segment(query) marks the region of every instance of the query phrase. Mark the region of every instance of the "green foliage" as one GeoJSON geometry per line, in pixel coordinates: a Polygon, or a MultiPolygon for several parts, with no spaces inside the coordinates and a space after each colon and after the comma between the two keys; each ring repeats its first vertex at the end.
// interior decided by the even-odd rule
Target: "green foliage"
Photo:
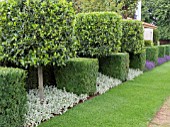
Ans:
{"type": "Polygon", "coordinates": [[[156,46],[159,40],[159,35],[160,37],[159,32],[159,30],[158,29],[154,29],[153,32],[153,41],[156,46]]]}
{"type": "Polygon", "coordinates": [[[24,121],[25,120],[24,115],[26,112],[26,100],[27,102],[25,87],[24,89],[25,82],[25,78],[26,76],[25,71],[19,69],[9,68],[2,68],[1,66],[0,71],[0,126],[3,127],[20,127],[23,125],[24,121]]]}
{"type": "Polygon", "coordinates": [[[105,56],[110,54],[114,52],[118,52],[120,50],[120,46],[121,44],[120,40],[122,36],[122,32],[121,30],[122,26],[121,21],[121,16],[113,12],[94,12],[92,13],[81,13],[77,14],[76,19],[75,30],[75,34],[80,45],[79,54],[83,54],[85,56],[100,56],[104,55],[105,56]]]}
{"type": "Polygon", "coordinates": [[[170,13],[170,1],[168,0],[156,0],[158,1],[152,0],[147,0],[143,1],[143,7],[142,11],[143,9],[142,15],[143,19],[142,20],[146,22],[153,23],[158,26],[158,30],[160,31],[160,39],[163,40],[170,40],[170,24],[169,26],[170,19],[169,17],[170,13]]]}
{"type": "Polygon", "coordinates": [[[130,68],[139,69],[143,71],[145,69],[146,57],[146,53],[144,50],[143,52],[136,54],[130,54],[130,68]]]}
{"type": "Polygon", "coordinates": [[[166,45],[165,47],[166,47],[165,55],[170,56],[170,45],[166,45]]]}
{"type": "Polygon", "coordinates": [[[114,54],[107,56],[99,58],[99,71],[104,74],[110,76],[114,78],[121,79],[119,80],[125,81],[127,77],[129,69],[129,55],[126,53],[117,53],[115,54],[114,54]]]}
{"type": "Polygon", "coordinates": [[[143,33],[144,32],[142,22],[135,20],[123,20],[123,34],[121,42],[122,42],[122,51],[125,52],[125,51],[131,53],[141,53],[139,52],[143,51],[144,46],[144,42],[143,33]]]}
{"type": "Polygon", "coordinates": [[[160,45],[159,47],[158,45],[158,49],[159,53],[158,51],[158,57],[162,58],[165,57],[166,50],[166,46],[164,45],[160,45]]]}
{"type": "Polygon", "coordinates": [[[98,71],[98,60],[96,59],[81,58],[78,58],[74,59],[70,59],[66,64],[66,66],[61,67],[57,67],[55,70],[56,79],[57,87],[63,89],[65,86],[66,91],[73,92],[77,94],[94,94],[92,93],[96,92],[96,82],[98,71]]]}
{"type": "Polygon", "coordinates": [[[8,2],[0,2],[0,24],[1,28],[0,37],[2,41],[2,46],[3,58],[13,62],[19,65],[20,64],[26,67],[31,66],[37,66],[46,65],[50,63],[56,64],[61,65],[59,64],[64,64],[65,60],[75,55],[75,41],[73,41],[73,28],[75,15],[74,14],[74,10],[71,3],[68,3],[61,0],[54,1],[50,0],[28,0],[24,1],[16,2],[18,1],[8,2]]]}
{"type": "Polygon", "coordinates": [[[151,61],[155,63],[155,66],[157,64],[158,56],[158,47],[156,46],[152,46],[154,47],[147,47],[146,50],[146,60],[151,61]]]}
{"type": "Polygon", "coordinates": [[[72,1],[73,3],[73,5],[75,9],[76,13],[85,12],[97,12],[108,11],[112,11],[116,12],[120,14],[125,18],[129,17],[133,18],[136,10],[137,8],[137,4],[139,0],[127,0],[129,1],[125,0],[66,0],[70,2],[72,1]]]}
{"type": "Polygon", "coordinates": [[[145,46],[146,47],[155,45],[153,43],[153,41],[149,40],[144,40],[145,46]]]}

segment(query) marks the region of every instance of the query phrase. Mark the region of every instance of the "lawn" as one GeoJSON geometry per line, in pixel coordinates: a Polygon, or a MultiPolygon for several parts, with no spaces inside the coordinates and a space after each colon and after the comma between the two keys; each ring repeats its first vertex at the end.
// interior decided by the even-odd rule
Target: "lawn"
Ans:
{"type": "Polygon", "coordinates": [[[102,95],[96,97],[83,103],[76,106],[61,116],[57,116],[39,125],[39,127],[147,127],[148,123],[150,122],[165,100],[170,94],[170,61],[156,68],[151,71],[147,72],[140,76],[135,79],[136,80],[126,82],[119,86],[112,89],[106,93],[102,95]]]}

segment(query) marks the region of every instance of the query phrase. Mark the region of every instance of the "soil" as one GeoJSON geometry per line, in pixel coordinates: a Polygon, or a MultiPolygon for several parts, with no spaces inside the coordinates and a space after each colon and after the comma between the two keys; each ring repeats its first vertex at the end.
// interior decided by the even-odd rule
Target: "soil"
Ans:
{"type": "Polygon", "coordinates": [[[165,102],[161,108],[157,113],[153,120],[152,120],[148,126],[149,127],[170,127],[170,96],[165,102]]]}

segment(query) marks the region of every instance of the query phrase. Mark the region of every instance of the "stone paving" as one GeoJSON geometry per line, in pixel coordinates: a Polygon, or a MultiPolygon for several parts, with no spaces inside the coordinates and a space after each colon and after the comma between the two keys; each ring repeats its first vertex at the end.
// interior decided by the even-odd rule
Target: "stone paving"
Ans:
{"type": "Polygon", "coordinates": [[[161,111],[158,111],[155,117],[148,126],[149,127],[170,127],[170,96],[163,105],[161,109],[159,110],[161,111]]]}

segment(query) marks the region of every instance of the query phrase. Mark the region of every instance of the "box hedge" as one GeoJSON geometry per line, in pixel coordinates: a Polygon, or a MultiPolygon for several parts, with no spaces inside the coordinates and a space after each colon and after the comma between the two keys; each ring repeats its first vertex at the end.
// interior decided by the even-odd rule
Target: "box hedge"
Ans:
{"type": "Polygon", "coordinates": [[[70,59],[66,64],[66,66],[60,67],[56,67],[55,70],[56,83],[58,88],[63,89],[65,86],[66,91],[72,92],[78,94],[90,94],[90,95],[96,92],[96,81],[99,67],[98,65],[98,61],[97,59],[83,58],[77,58],[75,59],[70,59]]]}
{"type": "Polygon", "coordinates": [[[123,20],[122,29],[123,35],[121,40],[122,44],[122,50],[123,52],[134,53],[134,54],[142,52],[144,47],[144,39],[143,35],[144,31],[142,22],[141,21],[133,20],[123,20]]]}
{"type": "Polygon", "coordinates": [[[166,45],[166,50],[165,55],[170,56],[170,45],[166,45]]]}
{"type": "Polygon", "coordinates": [[[158,56],[158,47],[156,46],[152,46],[154,47],[147,47],[146,50],[146,60],[151,61],[155,63],[155,66],[157,64],[158,56]]]}
{"type": "Polygon", "coordinates": [[[145,69],[146,57],[146,51],[143,51],[143,52],[135,54],[130,54],[130,68],[137,69],[139,69],[143,71],[145,69]]]}
{"type": "Polygon", "coordinates": [[[115,53],[117,54],[108,55],[110,56],[100,57],[99,60],[99,71],[104,74],[110,76],[114,78],[121,79],[119,80],[125,81],[127,77],[129,69],[129,54],[125,53],[115,53]]]}
{"type": "Polygon", "coordinates": [[[0,127],[20,127],[23,125],[24,121],[25,120],[24,115],[26,112],[26,103],[27,99],[26,92],[25,87],[24,89],[26,75],[25,71],[19,69],[9,68],[4,68],[0,67],[0,127]]]}
{"type": "Polygon", "coordinates": [[[75,29],[75,34],[79,44],[80,44],[80,48],[78,52],[80,54],[78,55],[87,56],[105,56],[111,54],[112,52],[116,52],[120,51],[121,46],[122,28],[122,24],[121,20],[122,20],[121,16],[116,13],[112,12],[94,12],[90,13],[81,13],[77,14],[76,18],[75,29]]]}
{"type": "Polygon", "coordinates": [[[165,57],[166,50],[166,46],[164,45],[160,45],[159,47],[158,45],[158,49],[159,53],[158,51],[158,57],[161,58],[165,57]]]}

